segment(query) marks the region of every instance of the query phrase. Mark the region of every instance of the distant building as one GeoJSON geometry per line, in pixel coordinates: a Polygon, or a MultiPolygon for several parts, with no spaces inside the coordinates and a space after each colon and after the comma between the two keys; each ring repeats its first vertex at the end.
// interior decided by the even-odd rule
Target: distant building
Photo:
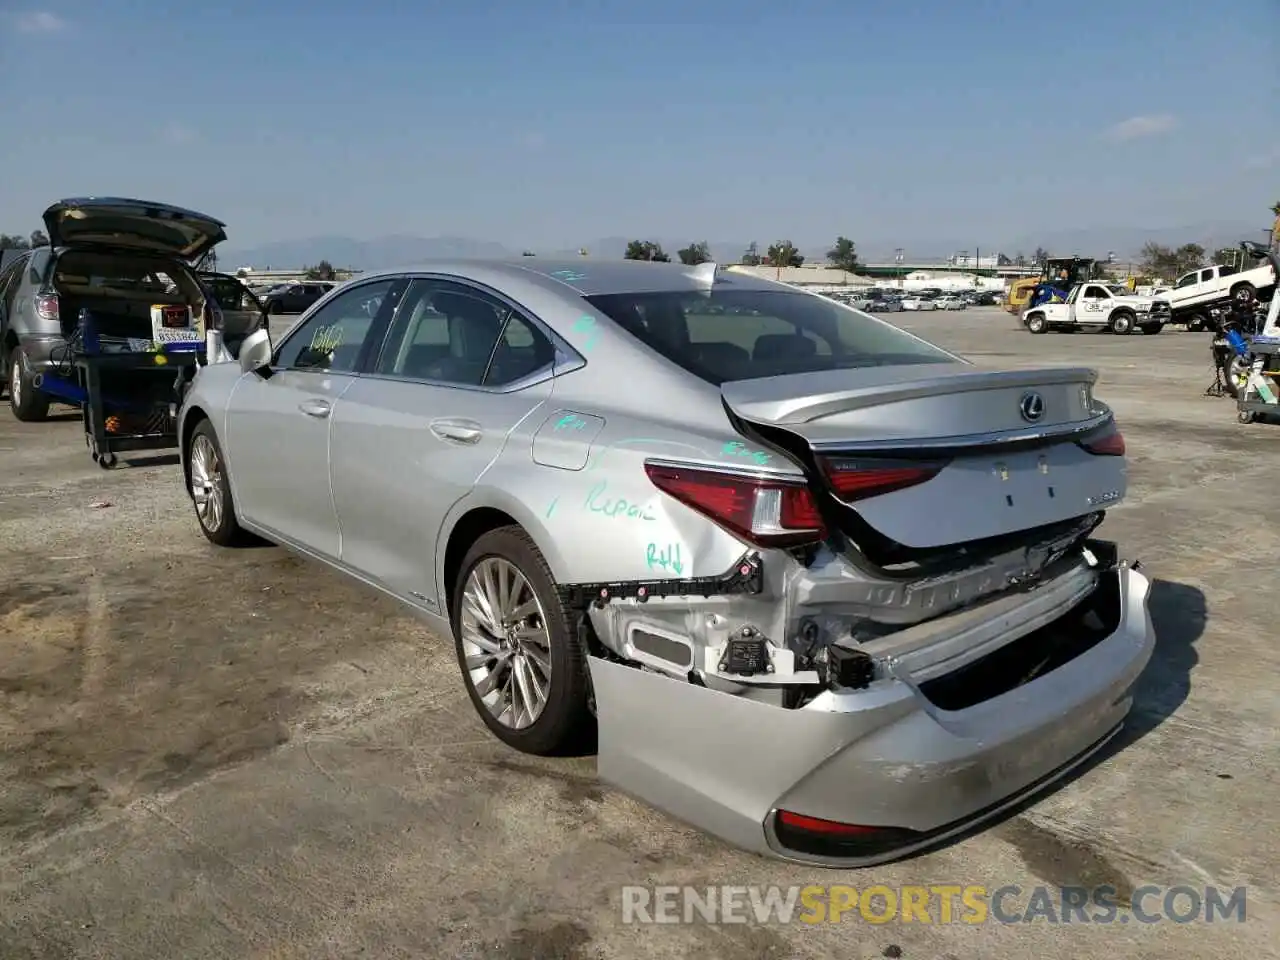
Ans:
{"type": "Polygon", "coordinates": [[[738,264],[727,268],[732,271],[743,273],[763,279],[774,280],[798,286],[811,287],[865,287],[874,284],[870,279],[842,270],[823,266],[777,267],[765,265],[751,266],[738,264]]]}
{"type": "Polygon", "coordinates": [[[976,256],[968,252],[960,252],[949,257],[947,261],[951,266],[973,269],[994,269],[1001,266],[1010,265],[1012,261],[1007,257],[999,253],[987,256],[980,255],[976,256]]]}

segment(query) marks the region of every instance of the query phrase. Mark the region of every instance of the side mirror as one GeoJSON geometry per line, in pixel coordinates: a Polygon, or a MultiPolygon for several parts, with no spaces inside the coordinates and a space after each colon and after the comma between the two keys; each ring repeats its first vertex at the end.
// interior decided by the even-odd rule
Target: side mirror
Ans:
{"type": "Polygon", "coordinates": [[[272,347],[269,332],[263,328],[250,333],[242,343],[238,357],[242,372],[246,373],[260,371],[268,367],[272,357],[272,347]]]}

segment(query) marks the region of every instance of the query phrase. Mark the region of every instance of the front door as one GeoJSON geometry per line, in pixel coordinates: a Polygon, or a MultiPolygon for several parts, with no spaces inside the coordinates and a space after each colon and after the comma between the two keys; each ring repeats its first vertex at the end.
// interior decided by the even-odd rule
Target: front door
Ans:
{"type": "Polygon", "coordinates": [[[502,451],[512,430],[550,397],[555,349],[534,323],[496,296],[458,281],[426,278],[413,281],[370,374],[358,378],[339,401],[333,418],[332,457],[333,496],[342,532],[342,563],[403,598],[441,614],[447,605],[438,594],[435,573],[440,529],[450,508],[469,492],[502,451]]]}
{"type": "Polygon", "coordinates": [[[330,429],[335,406],[354,381],[354,373],[365,354],[379,342],[404,280],[385,278],[354,287],[303,320],[284,338],[268,374],[246,374],[237,386],[227,407],[226,452],[237,504],[246,521],[276,537],[290,541],[317,554],[336,559],[339,553],[339,533],[330,484],[330,429]]]}

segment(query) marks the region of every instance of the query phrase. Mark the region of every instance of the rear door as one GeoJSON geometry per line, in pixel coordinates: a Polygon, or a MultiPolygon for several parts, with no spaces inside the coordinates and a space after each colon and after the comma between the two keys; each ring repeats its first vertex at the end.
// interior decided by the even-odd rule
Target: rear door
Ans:
{"type": "MultiPolygon", "coordinates": [[[[3,346],[10,325],[9,318],[21,279],[21,272],[25,267],[27,257],[21,256],[8,261],[0,272],[0,360],[6,359],[6,352],[3,346]]],[[[7,367],[0,367],[0,380],[6,375],[7,367]]]]}
{"type": "Polygon", "coordinates": [[[332,429],[333,496],[342,532],[341,562],[404,599],[440,612],[446,607],[435,582],[437,539],[449,509],[469,492],[503,449],[512,430],[551,396],[554,349],[536,322],[493,293],[450,279],[420,278],[410,287],[380,355],[344,394],[335,411],[332,429]]]}
{"type": "Polygon", "coordinates": [[[405,280],[389,276],[360,284],[301,320],[278,348],[269,375],[245,374],[227,404],[226,451],[238,505],[249,522],[326,558],[338,559],[340,541],[330,482],[330,431],[334,406],[355,380],[354,374],[367,352],[378,344],[405,280]]]}

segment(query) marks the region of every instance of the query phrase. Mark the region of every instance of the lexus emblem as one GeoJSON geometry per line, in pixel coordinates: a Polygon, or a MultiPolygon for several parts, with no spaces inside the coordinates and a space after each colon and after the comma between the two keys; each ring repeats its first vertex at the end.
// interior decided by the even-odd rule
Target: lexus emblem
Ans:
{"type": "Polygon", "coordinates": [[[1045,411],[1045,404],[1043,396],[1036,392],[1028,392],[1021,397],[1019,408],[1022,418],[1029,422],[1037,422],[1043,418],[1045,411]]]}

